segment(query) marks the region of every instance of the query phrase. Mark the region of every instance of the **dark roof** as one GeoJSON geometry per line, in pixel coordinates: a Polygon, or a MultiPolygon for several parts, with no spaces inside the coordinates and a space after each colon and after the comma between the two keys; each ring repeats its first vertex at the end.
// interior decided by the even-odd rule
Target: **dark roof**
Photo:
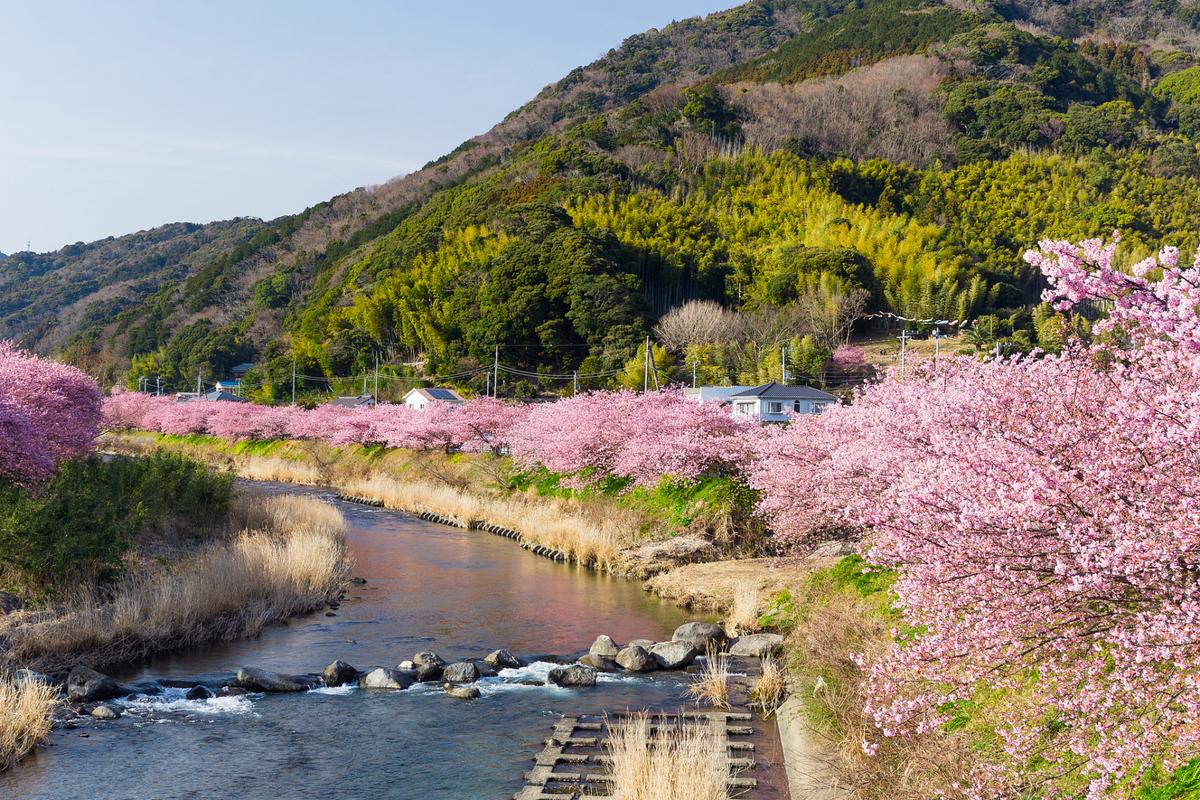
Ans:
{"type": "Polygon", "coordinates": [[[330,404],[336,407],[357,407],[370,406],[374,404],[374,398],[370,395],[360,395],[362,396],[339,397],[334,399],[330,404]]]}
{"type": "Polygon", "coordinates": [[[209,401],[244,402],[248,402],[246,399],[225,391],[214,391],[203,395],[203,399],[209,401]]]}
{"type": "Polygon", "coordinates": [[[425,390],[432,399],[443,400],[456,400],[460,399],[456,392],[450,389],[438,388],[430,388],[425,390]]]}
{"type": "Polygon", "coordinates": [[[243,362],[231,368],[231,372],[236,375],[243,374],[254,368],[255,364],[250,362],[243,362]]]}
{"type": "Polygon", "coordinates": [[[745,398],[757,398],[781,400],[823,400],[832,402],[836,400],[835,396],[809,386],[801,385],[786,385],[772,382],[741,391],[730,396],[730,399],[745,398]]]}

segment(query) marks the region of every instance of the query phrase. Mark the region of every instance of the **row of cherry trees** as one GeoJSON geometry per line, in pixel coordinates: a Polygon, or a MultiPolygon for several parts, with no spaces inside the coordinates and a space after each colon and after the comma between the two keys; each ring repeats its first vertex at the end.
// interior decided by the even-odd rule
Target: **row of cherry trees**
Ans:
{"type": "Polygon", "coordinates": [[[59,462],[88,453],[92,448],[101,417],[101,394],[94,381],[77,369],[23,353],[7,342],[0,341],[0,480],[30,487],[47,480],[59,462]]]}
{"type": "Polygon", "coordinates": [[[561,473],[588,476],[619,475],[650,485],[667,475],[687,481],[715,471],[740,476],[760,493],[760,510],[782,539],[798,545],[836,529],[864,537],[870,562],[896,571],[897,602],[909,631],[885,654],[861,659],[878,733],[862,743],[869,753],[880,739],[941,727],[984,691],[1005,690],[999,708],[991,709],[1003,758],[981,757],[966,793],[978,799],[1019,794],[1031,780],[1050,781],[1035,791],[1050,795],[1082,777],[1092,798],[1129,792],[1147,764],[1173,765],[1200,747],[1200,496],[1200,267],[1181,266],[1170,248],[1126,273],[1113,267],[1115,244],[1044,242],[1026,257],[1050,282],[1045,298],[1064,311],[1083,300],[1110,306],[1089,341],[1073,341],[1061,355],[994,360],[944,359],[901,381],[894,377],[863,390],[853,403],[770,430],[740,423],[719,407],[695,405],[676,393],[593,393],[549,404],[517,407],[485,399],[418,412],[394,405],[371,410],[270,408],[218,403],[179,404],[142,395],[115,395],[105,406],[109,425],[239,438],[293,436],[398,447],[492,449],[561,473]]]}
{"type": "Polygon", "coordinates": [[[419,411],[400,404],[382,404],[375,408],[344,408],[326,405],[309,410],[295,407],[266,407],[247,403],[207,402],[176,403],[173,399],[120,391],[105,400],[105,422],[110,428],[151,430],[171,434],[207,434],[233,440],[285,438],[315,439],[337,446],[355,444],[426,450],[437,449],[509,453],[522,462],[584,479],[618,475],[643,485],[656,485],[665,475],[685,482],[716,471],[731,472],[744,458],[749,426],[716,407],[689,402],[677,391],[644,394],[622,391],[589,393],[551,403],[522,405],[481,397],[459,406],[436,402],[419,411]]]}
{"type": "Polygon", "coordinates": [[[1176,766],[1200,748],[1200,462],[1200,268],[1180,265],[1172,248],[1124,273],[1113,267],[1115,243],[1044,241],[1026,257],[1051,283],[1044,298],[1065,311],[1084,299],[1111,307],[1092,342],[1074,341],[1061,356],[980,362],[964,358],[928,365],[907,382],[887,381],[864,391],[853,404],[767,435],[747,472],[775,528],[797,543],[834,527],[867,532],[870,561],[896,571],[898,601],[905,621],[913,631],[882,657],[863,660],[873,716],[883,737],[940,727],[988,690],[1005,689],[996,727],[1005,758],[981,759],[969,791],[974,798],[1013,796],[1023,788],[1053,796],[1083,778],[1089,798],[1132,793],[1146,765],[1176,766]]]}

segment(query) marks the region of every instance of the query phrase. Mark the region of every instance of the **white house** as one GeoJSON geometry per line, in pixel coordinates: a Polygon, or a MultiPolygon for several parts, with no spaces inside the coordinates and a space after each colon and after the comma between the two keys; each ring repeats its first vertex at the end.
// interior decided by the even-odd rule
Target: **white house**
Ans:
{"type": "Polygon", "coordinates": [[[749,388],[731,395],[729,399],[735,416],[754,417],[764,422],[786,422],[791,415],[817,413],[836,402],[836,397],[830,394],[808,386],[798,385],[786,385],[771,382],[760,386],[749,388]]]}
{"type": "Polygon", "coordinates": [[[415,410],[423,410],[432,402],[439,402],[454,405],[462,405],[466,400],[454,390],[446,388],[414,388],[407,393],[404,398],[404,405],[415,410]]]}
{"type": "Polygon", "coordinates": [[[733,386],[712,386],[688,387],[683,390],[686,398],[694,400],[699,403],[712,402],[722,403],[727,402],[732,395],[750,388],[750,386],[735,385],[733,386]]]}

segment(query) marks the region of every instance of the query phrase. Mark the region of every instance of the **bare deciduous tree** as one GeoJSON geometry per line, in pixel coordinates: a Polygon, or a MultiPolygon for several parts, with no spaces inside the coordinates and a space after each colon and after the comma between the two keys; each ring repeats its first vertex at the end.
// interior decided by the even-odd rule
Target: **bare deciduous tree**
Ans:
{"type": "Polygon", "coordinates": [[[854,324],[864,316],[871,293],[863,289],[843,290],[823,284],[805,290],[798,299],[795,305],[800,318],[801,333],[812,336],[816,343],[830,351],[847,342],[854,324]]]}
{"type": "Polygon", "coordinates": [[[712,343],[737,338],[739,333],[737,314],[726,309],[716,302],[693,300],[673,309],[661,318],[654,330],[657,340],[669,349],[678,352],[683,351],[688,345],[712,343]]]}

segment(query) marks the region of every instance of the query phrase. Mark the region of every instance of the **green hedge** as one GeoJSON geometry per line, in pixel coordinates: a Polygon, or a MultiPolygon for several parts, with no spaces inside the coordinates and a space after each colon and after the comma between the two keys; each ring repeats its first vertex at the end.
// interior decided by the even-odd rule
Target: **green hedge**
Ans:
{"type": "Polygon", "coordinates": [[[116,457],[108,460],[94,456],[65,463],[48,484],[34,491],[0,483],[0,574],[49,594],[85,577],[109,578],[118,573],[122,558],[131,549],[138,531],[173,517],[201,522],[220,519],[227,511],[232,491],[232,475],[212,472],[202,464],[175,454],[158,453],[142,458],[116,457]]]}

